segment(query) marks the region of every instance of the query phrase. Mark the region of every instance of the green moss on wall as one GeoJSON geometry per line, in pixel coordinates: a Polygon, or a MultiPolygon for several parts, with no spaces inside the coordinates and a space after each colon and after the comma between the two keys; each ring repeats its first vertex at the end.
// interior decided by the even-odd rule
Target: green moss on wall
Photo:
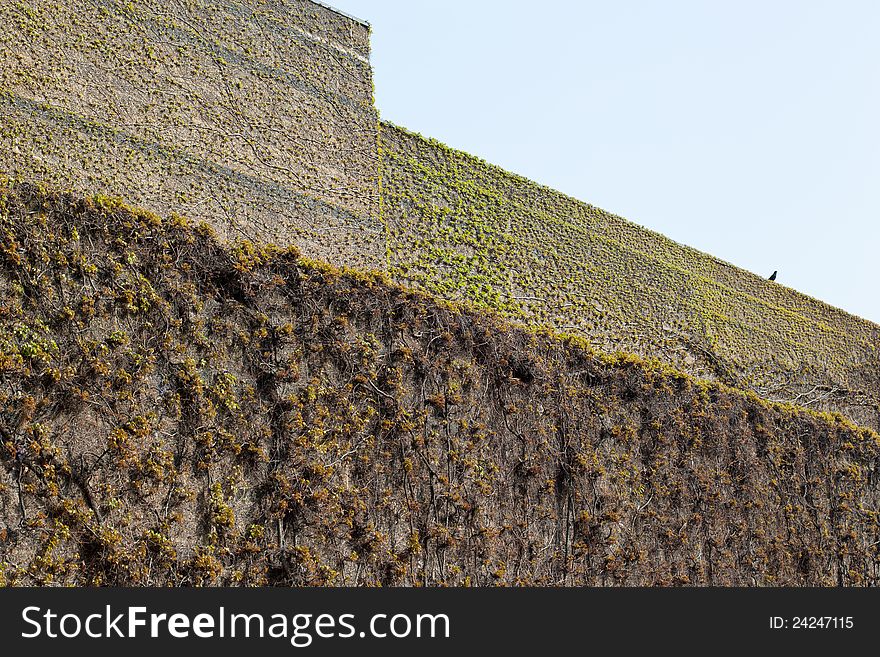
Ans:
{"type": "Polygon", "coordinates": [[[877,389],[880,382],[880,354],[877,349],[880,327],[744,271],[615,216],[385,122],[381,129],[383,216],[389,231],[389,270],[396,279],[450,299],[463,299],[525,322],[585,336],[595,347],[608,352],[620,350],[661,358],[700,375],[757,391],[770,398],[788,399],[842,411],[859,422],[879,426],[877,389]]]}
{"type": "Polygon", "coordinates": [[[181,212],[211,223],[223,236],[301,245],[313,255],[364,267],[380,267],[384,250],[377,215],[377,117],[373,102],[367,27],[305,0],[277,3],[240,0],[218,3],[201,0],[170,5],[162,0],[141,1],[29,0],[0,4],[0,173],[28,181],[42,181],[59,188],[116,195],[166,213],[181,212]]]}

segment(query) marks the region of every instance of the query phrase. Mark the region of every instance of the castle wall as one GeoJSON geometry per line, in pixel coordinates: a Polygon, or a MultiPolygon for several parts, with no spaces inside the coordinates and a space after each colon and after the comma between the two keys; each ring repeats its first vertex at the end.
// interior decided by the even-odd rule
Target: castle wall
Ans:
{"type": "Polygon", "coordinates": [[[382,194],[383,216],[389,227],[390,272],[400,281],[452,299],[466,300],[534,325],[543,325],[587,337],[599,350],[630,352],[666,360],[693,374],[753,390],[770,399],[791,401],[814,408],[838,411],[863,424],[876,427],[878,423],[877,391],[880,387],[880,327],[671,240],[628,221],[385,122],[381,127],[382,194]]]}
{"type": "Polygon", "coordinates": [[[306,0],[151,0],[128,3],[112,0],[28,0],[0,4],[0,165],[0,174],[90,193],[109,193],[162,213],[176,212],[211,224],[223,237],[256,239],[299,244],[308,254],[358,266],[380,267],[384,253],[377,213],[376,112],[373,105],[368,25],[306,0]]]}

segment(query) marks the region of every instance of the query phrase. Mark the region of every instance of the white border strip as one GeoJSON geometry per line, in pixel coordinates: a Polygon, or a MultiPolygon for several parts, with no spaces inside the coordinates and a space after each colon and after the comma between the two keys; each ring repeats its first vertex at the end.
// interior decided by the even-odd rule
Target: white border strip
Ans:
{"type": "Polygon", "coordinates": [[[313,3],[321,6],[335,13],[339,14],[356,22],[366,27],[372,27],[368,21],[361,19],[349,14],[319,0],[309,0],[313,3]]]}

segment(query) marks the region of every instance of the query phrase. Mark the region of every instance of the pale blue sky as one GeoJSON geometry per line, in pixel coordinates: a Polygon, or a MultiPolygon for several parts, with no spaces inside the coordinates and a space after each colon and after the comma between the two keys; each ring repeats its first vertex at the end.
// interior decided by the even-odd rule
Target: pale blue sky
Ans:
{"type": "Polygon", "coordinates": [[[331,5],[371,22],[377,103],[382,117],[485,159],[767,277],[778,268],[780,283],[880,323],[880,68],[880,2],[687,1],[466,1],[329,0],[331,5]]]}

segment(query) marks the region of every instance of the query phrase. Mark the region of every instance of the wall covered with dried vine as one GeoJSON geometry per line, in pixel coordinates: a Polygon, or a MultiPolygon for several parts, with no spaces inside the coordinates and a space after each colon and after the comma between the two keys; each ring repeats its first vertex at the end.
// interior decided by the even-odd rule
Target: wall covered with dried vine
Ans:
{"type": "Polygon", "coordinates": [[[138,0],[9,0],[0,6],[0,173],[27,181],[44,181],[62,189],[111,194],[165,213],[176,212],[210,222],[223,236],[298,245],[317,257],[365,267],[381,267],[384,261],[382,229],[377,217],[377,115],[374,109],[368,26],[306,0],[259,1],[255,0],[138,0]]]}
{"type": "Polygon", "coordinates": [[[720,384],[698,381],[654,361],[596,355],[582,340],[520,329],[499,317],[401,288],[381,276],[343,271],[302,258],[295,249],[221,244],[208,227],[127,208],[116,200],[52,194],[26,185],[0,190],[0,585],[66,584],[169,585],[494,585],[628,584],[879,585],[880,436],[838,417],[765,402],[720,384]]]}
{"type": "Polygon", "coordinates": [[[464,299],[528,323],[584,336],[597,348],[606,352],[623,351],[663,359],[689,372],[760,393],[763,397],[841,412],[860,423],[880,429],[880,327],[671,240],[624,219],[507,172],[474,157],[384,122],[381,127],[382,211],[388,230],[389,271],[396,280],[450,299],[464,299]]]}
{"type": "Polygon", "coordinates": [[[368,26],[308,0],[208,0],[124,2],[120,0],[14,0],[0,4],[0,174],[87,193],[106,193],[165,214],[174,212],[210,223],[221,237],[296,246],[310,257],[346,266],[387,272],[394,280],[452,300],[466,300],[528,324],[582,336],[607,354],[619,350],[665,360],[695,375],[820,410],[836,410],[857,422],[880,430],[880,327],[674,242],[630,222],[386,123],[379,129],[373,97],[368,26]]]}

